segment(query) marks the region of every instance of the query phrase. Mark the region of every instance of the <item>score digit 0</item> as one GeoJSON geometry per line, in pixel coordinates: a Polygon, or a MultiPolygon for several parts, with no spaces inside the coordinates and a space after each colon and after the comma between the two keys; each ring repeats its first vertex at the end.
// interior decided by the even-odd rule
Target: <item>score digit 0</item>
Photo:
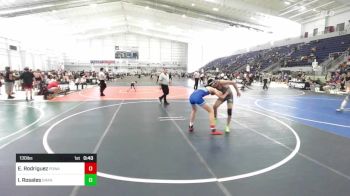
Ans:
{"type": "Polygon", "coordinates": [[[97,172],[97,166],[96,162],[85,162],[85,174],[96,174],[97,172]]]}

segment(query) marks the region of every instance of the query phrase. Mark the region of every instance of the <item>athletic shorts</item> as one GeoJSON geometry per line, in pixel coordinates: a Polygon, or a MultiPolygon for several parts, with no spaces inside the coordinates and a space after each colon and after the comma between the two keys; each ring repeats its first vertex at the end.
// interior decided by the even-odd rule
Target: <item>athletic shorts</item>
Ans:
{"type": "Polygon", "coordinates": [[[5,89],[6,93],[11,93],[13,90],[14,82],[5,82],[5,89]]]}
{"type": "Polygon", "coordinates": [[[200,105],[200,106],[205,104],[206,103],[204,99],[202,98],[204,97],[194,95],[194,96],[191,95],[189,99],[189,100],[191,104],[192,105],[196,105],[194,104],[200,105]]]}
{"type": "Polygon", "coordinates": [[[227,104],[233,104],[233,95],[232,94],[228,94],[224,100],[224,101],[222,102],[227,101],[227,104]]]}
{"type": "Polygon", "coordinates": [[[33,87],[32,83],[28,84],[23,83],[23,85],[22,85],[24,89],[32,89],[33,87]]]}

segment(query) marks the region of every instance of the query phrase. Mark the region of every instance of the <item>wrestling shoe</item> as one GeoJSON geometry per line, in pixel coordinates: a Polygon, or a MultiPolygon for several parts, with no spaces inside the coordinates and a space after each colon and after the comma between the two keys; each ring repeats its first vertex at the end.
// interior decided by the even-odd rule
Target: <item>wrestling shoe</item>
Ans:
{"type": "Polygon", "coordinates": [[[229,126],[226,126],[225,129],[225,133],[230,133],[230,129],[229,126]]]}
{"type": "Polygon", "coordinates": [[[335,110],[338,112],[343,112],[345,110],[340,108],[335,110]]]}
{"type": "Polygon", "coordinates": [[[223,135],[223,132],[215,130],[213,131],[211,131],[211,135],[223,135]]]}

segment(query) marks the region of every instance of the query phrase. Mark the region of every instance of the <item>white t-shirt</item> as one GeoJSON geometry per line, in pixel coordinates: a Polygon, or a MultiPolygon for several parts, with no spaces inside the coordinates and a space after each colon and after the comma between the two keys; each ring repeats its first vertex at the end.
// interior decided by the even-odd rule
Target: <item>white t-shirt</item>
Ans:
{"type": "Polygon", "coordinates": [[[98,79],[101,80],[106,80],[106,76],[104,72],[100,71],[98,75],[98,79]]]}
{"type": "Polygon", "coordinates": [[[159,83],[165,85],[169,85],[169,75],[167,74],[161,73],[159,77],[159,83]]]}
{"type": "Polygon", "coordinates": [[[263,79],[269,79],[269,74],[268,73],[264,73],[263,75],[263,79]]]}
{"type": "Polygon", "coordinates": [[[199,78],[200,76],[201,75],[197,72],[194,72],[194,78],[199,78]]]}

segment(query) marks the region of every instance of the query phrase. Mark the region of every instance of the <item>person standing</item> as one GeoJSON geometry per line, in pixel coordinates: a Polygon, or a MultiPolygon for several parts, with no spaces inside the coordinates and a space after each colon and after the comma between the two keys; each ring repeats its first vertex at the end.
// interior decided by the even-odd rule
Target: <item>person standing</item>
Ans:
{"type": "Polygon", "coordinates": [[[2,83],[3,75],[4,74],[0,73],[0,94],[1,96],[1,91],[2,83]]]}
{"type": "Polygon", "coordinates": [[[13,90],[15,78],[12,71],[11,71],[10,67],[6,67],[5,70],[5,75],[4,79],[5,83],[5,89],[7,96],[8,94],[8,99],[13,99],[16,98],[12,96],[13,92],[13,90]]]}
{"type": "Polygon", "coordinates": [[[204,80],[205,76],[204,73],[201,73],[200,76],[200,80],[201,84],[204,84],[204,80]]]}
{"type": "Polygon", "coordinates": [[[269,78],[269,74],[265,72],[263,74],[263,90],[267,89],[266,90],[268,89],[267,83],[269,78]]]}
{"type": "Polygon", "coordinates": [[[166,97],[169,93],[169,83],[170,81],[168,73],[167,75],[167,70],[168,69],[164,68],[162,73],[159,76],[159,81],[158,81],[161,86],[161,87],[163,94],[159,99],[160,103],[162,103],[163,98],[164,100],[164,104],[168,105],[169,103],[167,101],[166,97]]]}
{"type": "Polygon", "coordinates": [[[341,104],[339,109],[336,110],[339,112],[345,111],[344,110],[349,101],[350,91],[350,69],[347,73],[347,74],[344,79],[345,81],[345,89],[347,94],[341,104]]]}
{"type": "Polygon", "coordinates": [[[135,83],[136,85],[137,81],[132,81],[130,84],[130,89],[127,90],[128,93],[132,88],[133,88],[136,93],[135,83]]]}
{"type": "Polygon", "coordinates": [[[34,87],[39,90],[40,90],[39,87],[40,83],[44,80],[43,75],[41,73],[40,69],[38,69],[34,72],[33,72],[35,79],[34,87]]]}
{"type": "Polygon", "coordinates": [[[169,80],[172,81],[172,75],[170,71],[169,76],[169,80]]]}
{"type": "Polygon", "coordinates": [[[105,82],[106,78],[106,74],[104,72],[104,68],[100,68],[100,71],[98,75],[98,78],[100,82],[100,96],[105,96],[105,94],[103,93],[105,89],[107,86],[105,82]]]}
{"type": "Polygon", "coordinates": [[[198,84],[200,77],[200,76],[199,72],[195,71],[193,75],[194,79],[195,79],[194,90],[198,89],[198,84]]]}
{"type": "Polygon", "coordinates": [[[225,132],[228,133],[230,132],[230,126],[232,114],[233,102],[233,94],[231,89],[229,85],[233,85],[234,89],[235,88],[237,95],[237,97],[240,97],[240,92],[235,82],[227,80],[219,80],[209,79],[208,81],[208,85],[220,91],[221,93],[226,95],[224,99],[218,98],[220,99],[217,99],[213,107],[214,109],[214,116],[216,120],[217,118],[217,110],[220,105],[224,102],[226,101],[227,103],[227,121],[225,129],[225,132]]]}
{"type": "Polygon", "coordinates": [[[33,100],[32,95],[33,84],[35,76],[34,75],[29,69],[30,68],[26,67],[25,66],[24,71],[20,76],[19,78],[22,80],[23,80],[23,87],[25,91],[26,95],[26,101],[28,101],[28,91],[30,94],[30,100],[33,100]]]}

